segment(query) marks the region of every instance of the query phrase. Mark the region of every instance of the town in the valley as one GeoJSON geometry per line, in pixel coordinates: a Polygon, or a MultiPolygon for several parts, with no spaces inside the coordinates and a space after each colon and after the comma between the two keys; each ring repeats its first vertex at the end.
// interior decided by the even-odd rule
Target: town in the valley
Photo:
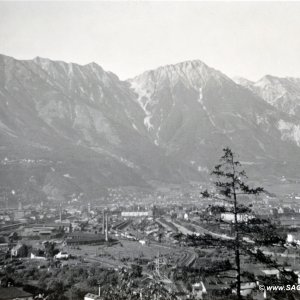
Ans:
{"type": "MultiPolygon", "coordinates": [[[[234,253],[221,243],[233,238],[232,228],[234,221],[232,213],[212,210],[215,205],[224,205],[221,197],[218,201],[210,196],[214,188],[208,184],[191,183],[184,186],[170,185],[158,188],[151,192],[147,189],[125,188],[108,188],[105,196],[87,202],[83,194],[73,195],[66,203],[45,201],[33,203],[20,201],[18,190],[9,191],[2,188],[0,219],[0,249],[1,253],[0,268],[0,299],[80,299],[84,300],[109,299],[226,299],[235,299],[234,276],[234,253]],[[201,245],[195,246],[188,237],[203,237],[201,245]],[[220,242],[217,247],[208,242],[210,236],[218,238],[220,242]],[[206,193],[199,193],[205,189],[206,193]]],[[[252,213],[263,219],[271,219],[278,227],[284,243],[280,245],[261,246],[260,250],[268,257],[274,258],[284,269],[263,264],[247,256],[241,256],[241,267],[253,273],[252,280],[242,281],[242,297],[246,299],[274,299],[266,291],[257,289],[261,282],[269,279],[274,282],[280,279],[282,270],[291,271],[299,277],[293,278],[296,286],[300,281],[300,195],[295,192],[278,195],[266,192],[257,196],[245,198],[253,203],[252,213]]],[[[251,219],[250,213],[240,213],[239,218],[245,220],[251,219]]],[[[293,185],[282,178],[280,185],[293,185]]]]}

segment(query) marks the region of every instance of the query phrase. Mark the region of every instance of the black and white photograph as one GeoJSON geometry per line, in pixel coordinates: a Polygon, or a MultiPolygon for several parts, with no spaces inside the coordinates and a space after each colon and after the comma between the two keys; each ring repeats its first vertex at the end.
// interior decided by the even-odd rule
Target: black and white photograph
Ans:
{"type": "Polygon", "coordinates": [[[0,300],[300,300],[300,1],[17,1],[0,1],[0,300]]]}

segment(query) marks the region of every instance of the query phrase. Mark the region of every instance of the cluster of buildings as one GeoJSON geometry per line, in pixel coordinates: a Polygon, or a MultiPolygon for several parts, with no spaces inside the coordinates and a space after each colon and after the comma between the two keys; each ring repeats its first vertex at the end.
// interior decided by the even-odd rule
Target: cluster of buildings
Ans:
{"type": "MultiPolygon", "coordinates": [[[[166,276],[176,270],[176,265],[189,266],[193,265],[196,260],[193,254],[189,254],[184,243],[179,243],[177,237],[179,233],[184,235],[193,233],[205,227],[202,233],[213,229],[219,234],[223,233],[230,234],[227,230],[235,220],[233,214],[229,212],[219,212],[217,218],[222,221],[223,227],[217,227],[215,219],[211,218],[213,224],[207,224],[205,217],[209,215],[208,206],[212,204],[212,199],[206,198],[199,199],[199,186],[195,185],[191,190],[188,186],[186,190],[175,187],[171,189],[162,188],[153,195],[143,191],[137,192],[132,191],[127,195],[128,201],[124,201],[123,196],[124,190],[112,189],[108,191],[107,204],[96,205],[92,202],[83,204],[73,203],[65,206],[59,205],[55,207],[47,206],[41,203],[34,208],[20,205],[14,209],[3,209],[0,213],[0,259],[9,253],[12,258],[17,257],[46,260],[45,256],[33,251],[26,243],[36,241],[42,244],[48,241],[59,243],[61,247],[59,252],[55,254],[54,259],[69,259],[70,253],[64,249],[79,247],[83,245],[95,246],[112,244],[118,241],[128,240],[136,242],[140,246],[148,246],[152,243],[180,248],[183,253],[187,253],[187,257],[182,259],[181,264],[172,260],[172,266],[166,272],[166,276]],[[146,197],[146,201],[139,199],[140,194],[146,197]],[[110,198],[114,200],[109,203],[110,198]],[[181,201],[187,198],[185,202],[181,201]]],[[[252,211],[264,217],[271,218],[286,227],[287,233],[287,244],[300,245],[300,216],[300,208],[294,202],[284,206],[275,198],[271,196],[265,196],[256,201],[252,211]]],[[[213,277],[192,284],[192,294],[198,299],[204,299],[214,291],[227,287],[229,283],[213,277]]],[[[19,291],[11,289],[11,294],[16,293],[17,297],[23,299],[33,299],[31,295],[19,291]]],[[[238,221],[248,222],[254,215],[250,213],[238,214],[238,221]]],[[[84,300],[102,300],[101,296],[89,293],[85,296],[84,300]]],[[[273,270],[265,270],[260,267],[259,272],[267,276],[273,276],[273,270]]],[[[245,284],[245,290],[253,290],[253,282],[245,284]]],[[[183,289],[183,294],[187,294],[187,289],[183,285],[175,289],[183,289]]],[[[3,298],[0,290],[0,300],[12,298],[3,298]]]]}

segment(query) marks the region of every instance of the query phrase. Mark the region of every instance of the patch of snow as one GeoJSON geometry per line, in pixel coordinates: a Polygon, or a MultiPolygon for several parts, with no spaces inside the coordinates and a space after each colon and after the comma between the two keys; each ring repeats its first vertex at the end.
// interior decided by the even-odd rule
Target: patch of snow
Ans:
{"type": "MultiPolygon", "coordinates": [[[[161,126],[159,126],[156,133],[156,138],[154,142],[157,146],[159,146],[159,142],[160,136],[159,136],[161,128],[161,126]]],[[[162,121],[162,116],[161,119],[162,121]]]]}
{"type": "Polygon", "coordinates": [[[202,87],[200,87],[199,90],[199,97],[198,102],[201,103],[203,99],[203,94],[202,87]]]}
{"type": "Polygon", "coordinates": [[[132,123],[132,127],[137,131],[138,131],[138,129],[134,123],[132,123]]]}
{"type": "Polygon", "coordinates": [[[256,115],[256,121],[257,125],[264,124],[268,124],[268,122],[267,118],[259,115],[256,115]]]}
{"type": "Polygon", "coordinates": [[[64,174],[63,176],[67,178],[71,178],[70,179],[75,177],[70,176],[70,174],[64,174]]]}
{"type": "Polygon", "coordinates": [[[120,159],[120,161],[128,167],[134,169],[132,168],[136,168],[135,164],[132,162],[122,157],[118,158],[120,159]]]}
{"type": "Polygon", "coordinates": [[[198,101],[202,107],[202,108],[205,112],[209,120],[214,127],[217,127],[213,119],[213,118],[207,109],[203,101],[203,97],[202,88],[200,88],[199,91],[199,96],[198,101]]]}
{"type": "Polygon", "coordinates": [[[149,131],[154,128],[150,121],[151,121],[152,116],[151,112],[147,109],[148,104],[152,103],[151,102],[151,99],[149,91],[144,90],[142,87],[135,82],[131,82],[131,87],[138,96],[137,101],[144,112],[146,116],[144,119],[144,124],[146,127],[148,131],[149,131]],[[143,101],[144,99],[144,103],[143,101]]]}
{"type": "Polygon", "coordinates": [[[199,165],[197,169],[199,171],[197,172],[202,172],[209,173],[209,171],[207,167],[203,167],[199,165]]]}
{"type": "Polygon", "coordinates": [[[103,90],[101,86],[99,85],[98,84],[98,88],[100,95],[100,97],[103,98],[103,94],[104,96],[103,91],[103,90]]]}
{"type": "Polygon", "coordinates": [[[150,121],[152,117],[152,115],[149,115],[145,117],[144,120],[144,124],[147,128],[148,131],[151,131],[149,130],[154,128],[150,121]]]}
{"type": "Polygon", "coordinates": [[[278,129],[280,130],[281,134],[281,139],[284,140],[289,140],[295,142],[300,148],[300,125],[296,125],[292,123],[284,121],[285,120],[280,120],[278,123],[278,129]]]}
{"type": "Polygon", "coordinates": [[[73,74],[73,65],[74,64],[70,63],[68,65],[68,76],[74,75],[73,74]]]}

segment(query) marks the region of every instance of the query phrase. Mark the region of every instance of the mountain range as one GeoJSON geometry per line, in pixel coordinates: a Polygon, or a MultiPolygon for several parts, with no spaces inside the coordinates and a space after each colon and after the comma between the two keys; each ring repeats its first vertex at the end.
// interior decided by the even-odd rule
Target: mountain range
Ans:
{"type": "Polygon", "coordinates": [[[255,179],[277,180],[282,177],[297,178],[300,158],[300,79],[275,77],[268,75],[256,82],[240,78],[233,80],[221,72],[208,66],[200,60],[188,61],[151,70],[123,82],[115,74],[106,71],[96,63],[81,65],[37,57],[32,60],[18,60],[0,54],[0,172],[1,186],[7,186],[25,191],[25,195],[38,198],[43,196],[55,200],[66,200],[78,195],[84,195],[89,198],[97,198],[104,194],[108,187],[131,186],[148,188],[163,183],[185,183],[191,181],[206,181],[223,148],[228,146],[238,153],[248,172],[255,179]]]}

